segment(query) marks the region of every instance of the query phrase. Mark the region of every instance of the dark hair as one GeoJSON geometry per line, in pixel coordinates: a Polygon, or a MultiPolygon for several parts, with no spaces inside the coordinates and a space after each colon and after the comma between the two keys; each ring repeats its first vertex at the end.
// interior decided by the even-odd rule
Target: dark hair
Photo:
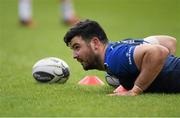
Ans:
{"type": "Polygon", "coordinates": [[[64,42],[65,42],[67,46],[68,44],[72,39],[72,38],[76,36],[80,36],[86,41],[90,41],[92,37],[98,37],[101,42],[105,44],[106,43],[108,42],[108,38],[107,38],[106,34],[103,29],[96,21],[88,20],[83,20],[85,21],[81,21],[76,24],[76,25],[69,29],[69,31],[65,34],[64,38],[64,42]]]}

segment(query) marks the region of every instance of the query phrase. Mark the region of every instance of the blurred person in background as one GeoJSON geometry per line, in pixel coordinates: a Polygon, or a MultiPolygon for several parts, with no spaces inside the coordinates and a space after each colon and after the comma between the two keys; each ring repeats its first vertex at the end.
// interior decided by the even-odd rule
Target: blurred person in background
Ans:
{"type": "Polygon", "coordinates": [[[60,2],[60,11],[63,17],[63,19],[64,23],[71,26],[72,25],[76,24],[79,20],[75,13],[75,11],[71,0],[60,0],[61,4],[60,2]]]}
{"type": "MultiPolygon", "coordinates": [[[[18,9],[19,18],[20,22],[21,25],[29,27],[33,27],[34,26],[34,22],[32,16],[32,0],[19,0],[18,9]]],[[[67,25],[71,25],[70,26],[75,24],[79,20],[75,13],[75,11],[71,0],[60,0],[60,8],[59,10],[61,15],[62,13],[63,20],[62,18],[63,22],[67,25]]]]}

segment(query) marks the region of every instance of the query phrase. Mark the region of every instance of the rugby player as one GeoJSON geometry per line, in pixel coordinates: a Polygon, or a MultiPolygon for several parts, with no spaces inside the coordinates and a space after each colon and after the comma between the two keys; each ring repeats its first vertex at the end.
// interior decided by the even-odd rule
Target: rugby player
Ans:
{"type": "Polygon", "coordinates": [[[85,70],[98,69],[96,70],[105,71],[110,75],[114,76],[119,79],[120,83],[124,88],[129,90],[123,93],[117,92],[110,94],[112,95],[124,96],[122,95],[134,96],[138,95],[144,92],[150,92],[173,93],[180,93],[180,58],[174,56],[176,49],[176,39],[173,37],[165,35],[152,36],[145,38],[136,40],[132,39],[127,39],[123,41],[113,42],[109,42],[105,32],[98,22],[91,20],[86,20],[78,23],[74,26],[70,28],[67,32],[64,37],[64,41],[73,51],[73,58],[80,62],[85,70]]]}

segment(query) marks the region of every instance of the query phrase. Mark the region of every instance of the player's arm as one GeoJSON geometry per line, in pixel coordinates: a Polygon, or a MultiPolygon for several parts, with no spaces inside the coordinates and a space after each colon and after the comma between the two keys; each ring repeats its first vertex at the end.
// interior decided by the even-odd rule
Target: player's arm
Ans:
{"type": "Polygon", "coordinates": [[[144,40],[150,42],[152,44],[158,44],[163,46],[167,48],[168,48],[168,49],[170,53],[170,54],[174,55],[176,51],[176,42],[177,44],[176,38],[166,35],[158,35],[156,36],[151,36],[144,38],[144,40]]]}
{"type": "Polygon", "coordinates": [[[140,73],[137,78],[134,84],[134,86],[130,91],[131,94],[133,95],[137,95],[141,93],[142,92],[147,89],[157,76],[160,72],[162,68],[169,53],[169,50],[166,48],[160,45],[140,45],[135,48],[134,55],[134,59],[137,66],[140,71],[140,73]]]}
{"type": "Polygon", "coordinates": [[[126,92],[120,93],[121,92],[117,92],[115,93],[109,95],[111,96],[118,95],[122,96],[123,95],[134,96],[140,94],[149,87],[154,80],[160,72],[163,67],[164,64],[167,57],[169,53],[169,50],[163,46],[159,45],[154,45],[144,44],[142,45],[136,46],[135,50],[134,51],[134,57],[135,63],[137,67],[140,71],[140,73],[136,79],[134,85],[132,89],[126,92]]]}

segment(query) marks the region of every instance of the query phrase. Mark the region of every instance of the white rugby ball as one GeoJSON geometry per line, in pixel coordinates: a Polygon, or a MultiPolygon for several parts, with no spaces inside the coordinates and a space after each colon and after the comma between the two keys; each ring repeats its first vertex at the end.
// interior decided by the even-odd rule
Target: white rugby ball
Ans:
{"type": "Polygon", "coordinates": [[[109,85],[116,88],[117,87],[121,84],[120,83],[119,79],[106,73],[105,75],[105,79],[108,84],[109,85]]]}
{"type": "Polygon", "coordinates": [[[32,72],[33,77],[39,82],[46,83],[65,83],[68,79],[70,75],[70,72],[69,67],[67,63],[61,59],[54,57],[46,57],[48,58],[44,58],[36,62],[33,67],[32,72]]]}

